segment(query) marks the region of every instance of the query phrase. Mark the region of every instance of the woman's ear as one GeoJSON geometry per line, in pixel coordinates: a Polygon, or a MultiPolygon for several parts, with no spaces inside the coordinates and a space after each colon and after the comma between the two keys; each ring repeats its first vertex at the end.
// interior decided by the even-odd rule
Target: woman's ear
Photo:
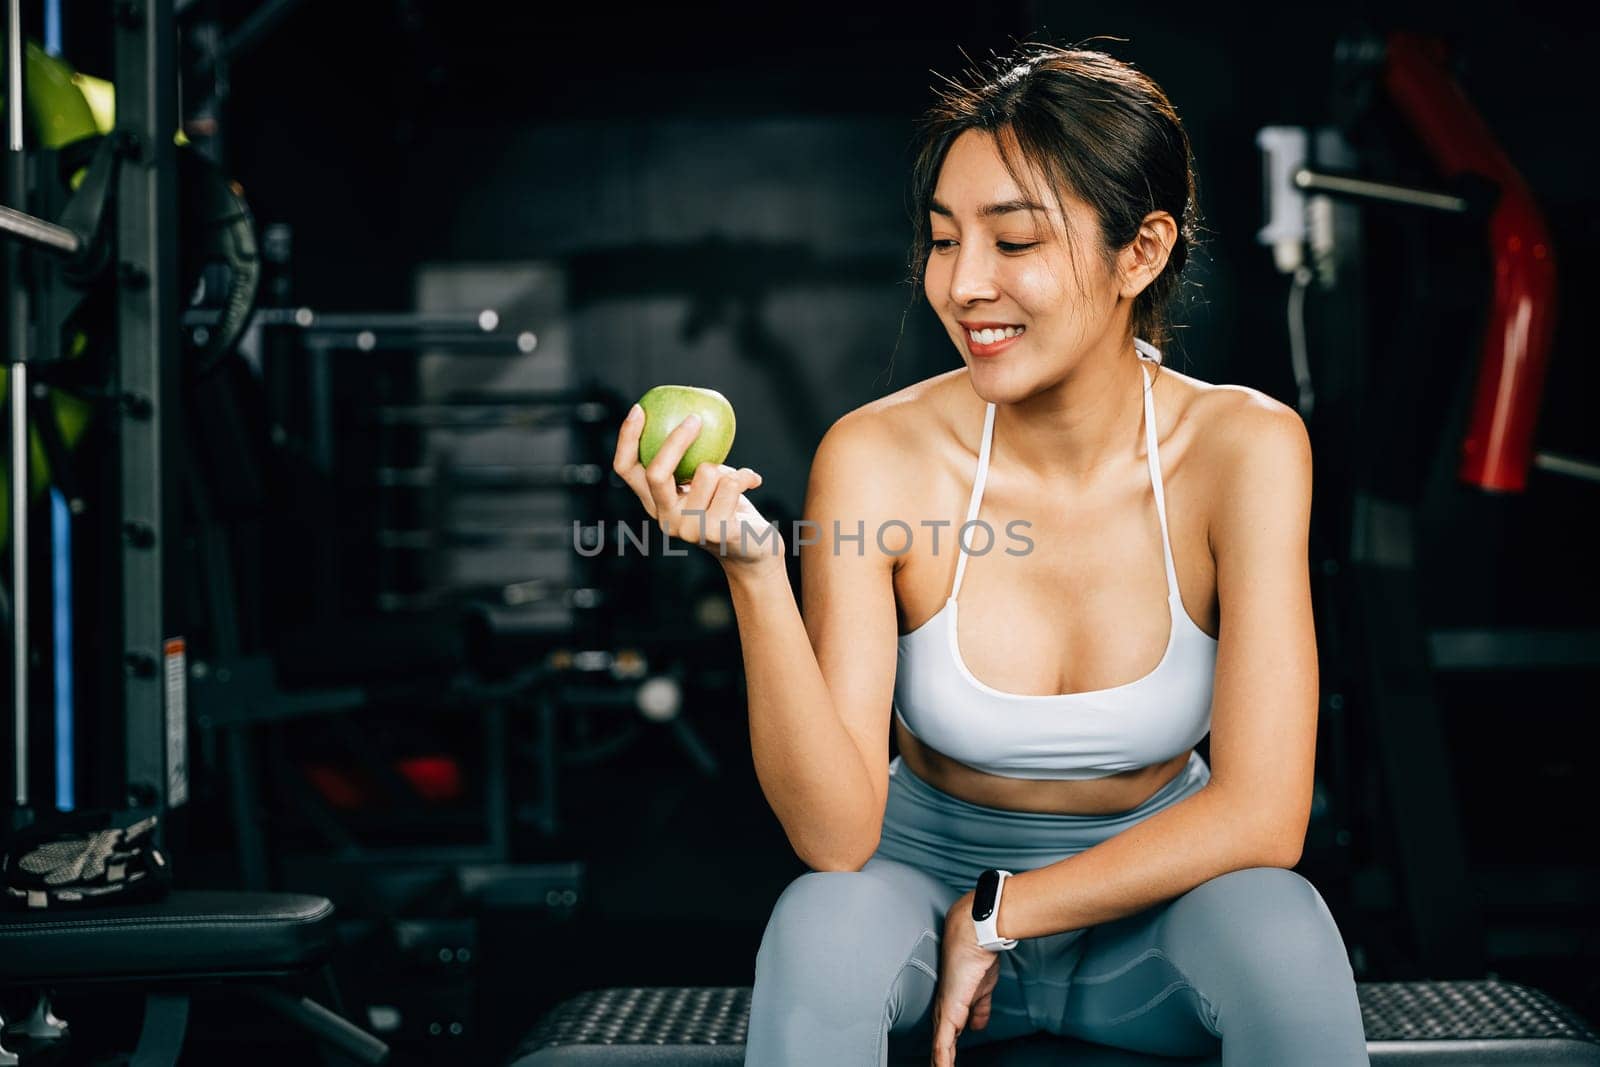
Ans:
{"type": "Polygon", "coordinates": [[[1121,296],[1128,299],[1135,298],[1160,275],[1166,264],[1178,233],[1176,223],[1167,211],[1155,211],[1146,216],[1133,240],[1119,253],[1118,264],[1121,280],[1121,296]]]}

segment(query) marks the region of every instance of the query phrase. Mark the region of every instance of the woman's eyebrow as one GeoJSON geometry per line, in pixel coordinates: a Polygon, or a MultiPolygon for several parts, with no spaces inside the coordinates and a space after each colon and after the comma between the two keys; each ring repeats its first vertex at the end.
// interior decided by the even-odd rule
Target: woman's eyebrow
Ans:
{"type": "MultiPolygon", "coordinates": [[[[977,214],[980,219],[984,219],[1017,212],[1028,211],[1042,212],[1046,210],[1042,205],[1023,199],[1015,199],[1006,201],[984,205],[979,208],[977,214]]],[[[934,197],[930,204],[930,210],[934,213],[949,218],[955,217],[953,211],[934,197]]]]}

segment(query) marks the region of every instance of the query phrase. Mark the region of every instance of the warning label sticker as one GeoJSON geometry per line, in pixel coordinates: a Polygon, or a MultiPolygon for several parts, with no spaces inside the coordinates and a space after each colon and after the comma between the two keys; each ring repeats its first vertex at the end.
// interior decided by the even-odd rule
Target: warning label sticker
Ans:
{"type": "Polygon", "coordinates": [[[185,803],[188,795],[186,690],[187,683],[186,648],[185,640],[180,637],[165,640],[164,657],[167,790],[167,806],[174,809],[185,803]]]}

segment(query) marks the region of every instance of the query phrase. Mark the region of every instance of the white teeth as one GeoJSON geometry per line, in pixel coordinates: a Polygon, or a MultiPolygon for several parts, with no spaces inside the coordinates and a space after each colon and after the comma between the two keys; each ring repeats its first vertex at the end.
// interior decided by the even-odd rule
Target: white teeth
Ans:
{"type": "Polygon", "coordinates": [[[1025,331],[1025,327],[1006,327],[998,330],[990,328],[969,331],[969,335],[973,342],[985,345],[993,344],[999,340],[1018,336],[1025,331]]]}

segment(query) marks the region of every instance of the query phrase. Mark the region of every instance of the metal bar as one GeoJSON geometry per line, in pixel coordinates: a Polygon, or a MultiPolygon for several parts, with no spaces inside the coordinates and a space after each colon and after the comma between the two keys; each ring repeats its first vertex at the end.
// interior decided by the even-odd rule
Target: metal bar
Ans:
{"type": "MultiPolygon", "coordinates": [[[[327,350],[319,346],[308,346],[309,363],[306,375],[308,394],[310,449],[313,466],[330,485],[335,484],[334,387],[332,361],[327,350]]],[[[310,571],[312,576],[314,617],[319,621],[329,620],[338,613],[339,550],[338,540],[333,537],[320,537],[311,547],[310,571]]],[[[330,525],[337,527],[338,517],[329,514],[330,525]]]]}
{"type": "Polygon", "coordinates": [[[333,474],[333,382],[331,361],[326,351],[319,347],[312,349],[307,378],[309,394],[311,453],[316,469],[325,476],[333,474]]]}
{"type": "Polygon", "coordinates": [[[7,107],[8,147],[15,152],[21,152],[24,146],[23,131],[23,106],[22,37],[20,0],[8,0],[7,39],[7,107]]]}
{"type": "Polygon", "coordinates": [[[268,887],[268,867],[265,844],[256,803],[259,794],[254,751],[254,740],[247,723],[228,724],[223,731],[223,744],[228,767],[227,782],[228,798],[233,818],[234,848],[241,888],[252,891],[265,891],[268,887]]]}
{"type": "Polygon", "coordinates": [[[0,205],[0,234],[5,234],[49,251],[71,256],[80,253],[83,243],[78,235],[68,228],[40,219],[23,211],[0,205]]]}
{"type": "Polygon", "coordinates": [[[1468,884],[1468,862],[1459,816],[1452,806],[1456,792],[1450,771],[1449,751],[1427,661],[1425,636],[1418,610],[1421,594],[1415,567],[1415,513],[1410,507],[1361,493],[1356,496],[1353,522],[1350,577],[1360,661],[1366,670],[1365,697],[1383,771],[1401,873],[1401,886],[1422,966],[1439,978],[1471,976],[1483,972],[1483,925],[1475,899],[1460,888],[1468,884]]]}
{"type": "Polygon", "coordinates": [[[241,22],[225,40],[221,50],[224,57],[231,60],[244,52],[294,8],[301,0],[267,0],[241,22]]]}
{"type": "Polygon", "coordinates": [[[244,989],[256,999],[308,1033],[362,1064],[380,1064],[385,1062],[390,1052],[386,1044],[325,1006],[307,997],[293,995],[267,985],[247,985],[244,989]]]}
{"type": "Polygon", "coordinates": [[[415,351],[421,349],[438,349],[463,354],[515,358],[533,353],[538,345],[537,335],[531,331],[522,331],[514,335],[429,331],[399,331],[389,332],[367,329],[307,332],[305,343],[316,350],[366,353],[378,351],[415,351]]]}
{"type": "Polygon", "coordinates": [[[1593,482],[1600,482],[1600,464],[1593,463],[1554,453],[1542,452],[1535,455],[1534,464],[1537,468],[1593,482]]]}
{"type": "Polygon", "coordinates": [[[626,401],[621,399],[599,400],[592,393],[557,390],[520,390],[486,391],[462,390],[450,393],[441,399],[439,406],[459,409],[467,407],[534,407],[556,405],[570,409],[572,421],[582,424],[604,423],[609,427],[620,421],[626,410],[626,401]]]}
{"type": "MultiPolygon", "coordinates": [[[[574,533],[571,524],[529,522],[515,527],[482,527],[466,526],[452,527],[441,531],[396,529],[378,530],[376,540],[381,547],[399,550],[424,550],[439,547],[470,547],[568,549],[574,544],[574,533]]],[[[612,546],[596,546],[592,540],[584,542],[586,548],[595,545],[595,555],[608,551],[620,556],[624,544],[619,537],[612,546]]],[[[640,540],[648,547],[650,543],[647,532],[640,540]]],[[[629,542],[627,546],[632,551],[633,545],[629,542]]]]}
{"type": "Polygon", "coordinates": [[[522,467],[489,464],[455,468],[443,471],[430,467],[399,468],[395,467],[380,467],[376,472],[378,485],[390,488],[428,489],[443,481],[458,490],[522,490],[599,484],[605,480],[605,471],[599,464],[545,464],[522,467]]]}
{"type": "Polygon", "coordinates": [[[379,425],[394,426],[411,425],[460,430],[514,428],[565,427],[579,417],[574,405],[509,403],[501,405],[449,405],[445,404],[385,405],[376,408],[373,421],[379,425]]]}
{"type": "MultiPolygon", "coordinates": [[[[252,314],[252,325],[275,327],[296,327],[309,332],[324,331],[346,332],[373,331],[462,331],[468,333],[493,333],[500,324],[499,313],[493,309],[454,313],[345,312],[326,313],[302,306],[290,308],[259,308],[252,314]]],[[[183,326],[213,325],[220,321],[220,311],[198,309],[185,312],[183,326]]]]}
{"type": "Polygon", "coordinates": [[[280,722],[298,718],[323,716],[339,711],[359,709],[372,703],[372,698],[364,688],[352,687],[283,692],[273,689],[267,692],[238,691],[244,687],[208,681],[194,686],[194,700],[206,726],[219,729],[226,729],[280,722]]]}
{"type": "Polygon", "coordinates": [[[28,761],[28,636],[29,624],[27,508],[28,500],[27,368],[24,362],[15,362],[10,367],[11,466],[12,622],[13,640],[12,647],[15,801],[20,808],[29,804],[28,761]]]}
{"type": "Polygon", "coordinates": [[[506,709],[501,702],[491,700],[483,713],[483,731],[486,771],[484,785],[484,797],[487,837],[487,844],[496,862],[507,862],[510,854],[510,829],[509,824],[511,800],[508,784],[506,709]]]}
{"type": "Polygon", "coordinates": [[[1293,179],[1295,186],[1302,190],[1423,208],[1459,214],[1466,212],[1469,205],[1466,199],[1458,196],[1384,182],[1325,173],[1303,168],[1295,172],[1293,179]]]}
{"type": "Polygon", "coordinates": [[[1434,671],[1476,671],[1590,669],[1600,666],[1600,630],[1590,629],[1457,629],[1432,631],[1428,638],[1430,663],[1434,671]]]}
{"type": "MultiPolygon", "coordinates": [[[[26,365],[29,315],[28,294],[22,275],[22,249],[14,246],[6,250],[9,320],[11,481],[12,621],[14,760],[14,793],[19,810],[29,804],[28,759],[27,751],[29,696],[28,676],[29,610],[28,573],[28,378],[26,365]]],[[[26,165],[23,136],[22,53],[20,0],[8,0],[6,41],[7,57],[6,119],[8,125],[6,187],[7,199],[22,204],[26,195],[26,165]]]]}
{"type": "MultiPolygon", "coordinates": [[[[442,331],[459,330],[491,332],[498,328],[500,321],[499,313],[492,309],[451,313],[371,312],[316,312],[310,309],[293,309],[297,324],[309,329],[329,331],[390,330],[442,331]],[[301,321],[305,313],[311,316],[311,322],[301,321]]],[[[291,309],[275,309],[281,312],[291,309]]]]}
{"type": "Polygon", "coordinates": [[[178,339],[176,151],[172,131],[178,127],[172,0],[150,0],[127,7],[112,29],[118,129],[130,148],[117,176],[117,236],[116,368],[120,395],[138,401],[122,405],[119,450],[121,521],[121,637],[124,723],[123,770],[127,792],[162,806],[184,795],[185,723],[177,691],[170,706],[166,700],[168,686],[183,687],[186,679],[165,677],[164,651],[167,623],[167,536],[175,499],[163,492],[163,474],[174,470],[179,412],[175,365],[178,339]]]}
{"type": "Polygon", "coordinates": [[[146,995],[142,1026],[136,1048],[127,1062],[129,1067],[168,1067],[177,1063],[187,1031],[191,997],[187,991],[177,992],[151,992],[146,995]]]}
{"type": "Polygon", "coordinates": [[[74,644],[72,545],[72,512],[64,493],[51,489],[53,654],[55,691],[54,714],[55,736],[55,804],[58,811],[73,811],[76,807],[74,644]]]}
{"type": "Polygon", "coordinates": [[[558,777],[560,767],[557,743],[556,707],[548,690],[543,688],[536,699],[538,739],[538,791],[539,797],[537,820],[540,828],[546,837],[554,837],[559,829],[558,808],[558,777]]]}

